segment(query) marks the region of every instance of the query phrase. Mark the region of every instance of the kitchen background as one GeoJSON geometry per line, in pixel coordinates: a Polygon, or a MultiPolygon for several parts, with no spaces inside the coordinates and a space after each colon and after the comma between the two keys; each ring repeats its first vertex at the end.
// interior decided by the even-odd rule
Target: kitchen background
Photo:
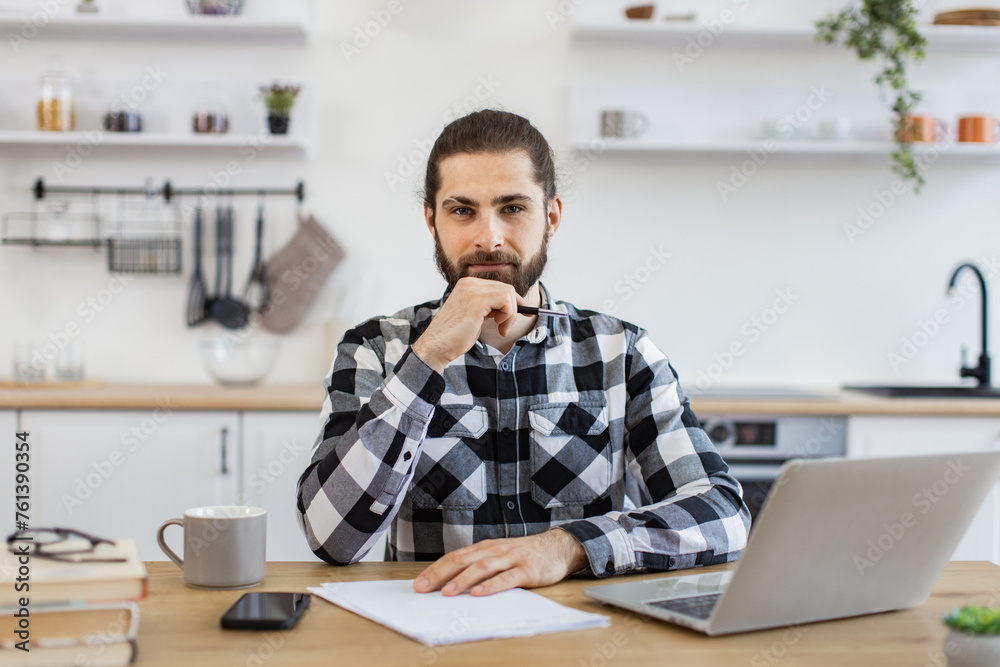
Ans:
{"type": "MultiPolygon", "coordinates": [[[[942,153],[929,169],[923,194],[893,194],[888,156],[778,150],[743,180],[733,174],[751,158],[741,146],[758,143],[761,123],[808,107],[802,135],[818,132],[823,120],[852,115],[852,129],[864,138],[889,138],[889,121],[871,82],[876,70],[840,46],[726,42],[709,34],[700,52],[682,41],[660,45],[574,37],[575,22],[625,4],[595,0],[265,2],[247,1],[247,19],[302,19],[309,36],[305,40],[114,37],[95,39],[40,34],[15,44],[9,37],[20,25],[7,22],[0,66],[0,212],[29,211],[31,184],[133,186],[170,180],[176,187],[203,187],[219,180],[231,160],[239,163],[231,186],[288,188],[305,181],[305,204],[348,251],[300,327],[280,339],[279,357],[268,383],[318,383],[330,367],[331,339],[350,324],[439,296],[445,285],[436,272],[418,193],[428,148],[446,121],[479,107],[498,107],[525,115],[546,135],[559,157],[565,202],[563,226],[552,244],[545,282],[557,298],[617,315],[646,327],[689,387],[744,385],[838,386],[845,382],[957,382],[961,345],[968,345],[970,361],[979,353],[978,294],[966,305],[945,296],[948,277],[961,260],[975,260],[990,277],[1000,265],[1000,173],[997,157],[942,153]],[[163,73],[139,107],[148,129],[189,135],[190,113],[205,98],[220,99],[230,112],[233,136],[257,135],[265,129],[265,112],[256,87],[276,80],[305,86],[292,115],[291,139],[248,156],[237,148],[97,146],[68,170],[67,146],[11,142],[11,133],[33,129],[38,80],[52,54],[65,56],[77,96],[77,129],[96,129],[113,96],[141,84],[150,71],[163,73]],[[617,99],[657,100],[651,128],[713,140],[747,130],[730,151],[628,151],[586,138],[598,128],[571,119],[604,94],[613,109],[617,99]],[[942,309],[948,320],[936,328],[927,324],[942,309]],[[740,355],[726,357],[734,342],[742,344],[740,355]]],[[[6,370],[17,341],[49,339],[73,324],[79,326],[88,377],[114,382],[209,383],[197,342],[224,331],[213,324],[188,329],[184,316],[191,261],[191,219],[183,219],[184,261],[181,275],[134,277],[119,291],[101,250],[0,246],[0,358],[6,370]]],[[[964,51],[932,46],[912,75],[914,87],[929,91],[923,110],[942,116],[952,132],[960,112],[1000,113],[1000,55],[989,47],[964,51]]],[[[702,23],[730,16],[726,29],[805,25],[843,4],[840,0],[657,2],[657,13],[696,7],[702,23]]],[[[240,289],[251,269],[255,197],[236,202],[234,284],[240,289]]],[[[276,196],[267,200],[265,255],[273,254],[295,232],[295,199],[276,196]]],[[[181,18],[184,3],[99,0],[101,14],[181,18]]],[[[45,11],[41,3],[2,1],[0,11],[10,15],[45,11]]],[[[922,24],[948,3],[928,1],[921,4],[922,24]]],[[[51,3],[68,15],[76,2],[51,3]]]]}

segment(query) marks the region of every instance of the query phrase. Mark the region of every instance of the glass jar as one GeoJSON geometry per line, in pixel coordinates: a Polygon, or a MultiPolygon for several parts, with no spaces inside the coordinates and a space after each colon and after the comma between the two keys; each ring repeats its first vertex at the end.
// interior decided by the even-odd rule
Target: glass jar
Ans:
{"type": "Polygon", "coordinates": [[[38,129],[42,131],[71,131],[75,129],[75,111],[72,84],[63,59],[59,57],[53,57],[48,60],[47,69],[40,78],[38,109],[38,129]]]}

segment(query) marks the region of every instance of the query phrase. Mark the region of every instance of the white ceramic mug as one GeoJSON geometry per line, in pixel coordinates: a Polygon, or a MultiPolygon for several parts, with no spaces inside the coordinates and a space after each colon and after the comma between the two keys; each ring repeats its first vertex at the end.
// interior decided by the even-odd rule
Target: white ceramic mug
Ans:
{"type": "Polygon", "coordinates": [[[200,507],[187,510],[182,519],[170,519],[162,524],[157,533],[157,542],[166,555],[183,570],[186,584],[194,587],[223,590],[253,587],[263,582],[266,568],[266,510],[261,508],[231,505],[200,507]],[[181,525],[184,530],[183,559],[168,547],[164,538],[164,530],[170,525],[181,525]]]}
{"type": "Polygon", "coordinates": [[[622,110],[606,110],[601,112],[600,136],[606,138],[633,138],[641,136],[648,129],[650,122],[648,116],[639,112],[622,110]]]}
{"type": "Polygon", "coordinates": [[[851,119],[845,116],[836,117],[823,119],[820,124],[820,132],[823,139],[834,141],[850,141],[853,137],[853,125],[851,119]]]}

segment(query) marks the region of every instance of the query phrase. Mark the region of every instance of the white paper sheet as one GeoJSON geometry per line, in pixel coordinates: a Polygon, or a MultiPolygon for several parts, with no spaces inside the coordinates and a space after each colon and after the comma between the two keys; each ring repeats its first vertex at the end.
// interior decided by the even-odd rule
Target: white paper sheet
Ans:
{"type": "Polygon", "coordinates": [[[610,617],[584,612],[564,606],[540,595],[521,589],[514,589],[487,596],[477,597],[468,594],[446,597],[439,592],[417,593],[413,588],[413,580],[334,582],[307,588],[311,592],[348,610],[375,621],[428,646],[457,643],[493,638],[513,637],[605,626],[610,625],[610,617]]]}

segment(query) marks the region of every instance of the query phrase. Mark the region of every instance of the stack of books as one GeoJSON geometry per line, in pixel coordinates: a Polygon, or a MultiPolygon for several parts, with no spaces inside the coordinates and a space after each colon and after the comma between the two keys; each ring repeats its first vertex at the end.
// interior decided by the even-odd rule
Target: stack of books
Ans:
{"type": "Polygon", "coordinates": [[[0,617],[7,620],[0,625],[0,665],[7,667],[52,667],[64,665],[87,665],[93,667],[127,665],[134,662],[137,654],[136,634],[139,620],[139,608],[136,602],[148,595],[148,576],[133,539],[119,539],[114,545],[99,544],[92,556],[125,558],[125,562],[66,562],[40,557],[30,557],[26,575],[17,556],[4,549],[0,556],[0,617]],[[27,600],[27,627],[22,623],[27,600]]]}

